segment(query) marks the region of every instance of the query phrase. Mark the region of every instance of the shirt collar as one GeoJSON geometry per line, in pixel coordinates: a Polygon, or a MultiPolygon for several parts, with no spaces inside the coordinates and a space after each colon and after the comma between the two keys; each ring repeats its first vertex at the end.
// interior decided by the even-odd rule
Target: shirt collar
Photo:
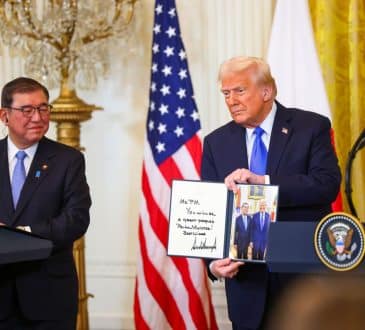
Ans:
{"type": "Polygon", "coordinates": [[[36,152],[38,145],[39,142],[36,143],[29,147],[25,149],[18,149],[9,136],[8,136],[7,142],[8,140],[8,159],[11,160],[15,157],[16,153],[20,150],[24,150],[27,155],[32,160],[36,152]]]}

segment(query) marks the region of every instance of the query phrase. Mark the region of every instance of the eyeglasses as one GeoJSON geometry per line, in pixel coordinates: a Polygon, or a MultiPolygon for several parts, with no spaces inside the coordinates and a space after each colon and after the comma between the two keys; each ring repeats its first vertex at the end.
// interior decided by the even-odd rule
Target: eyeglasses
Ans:
{"type": "Polygon", "coordinates": [[[33,116],[37,109],[41,117],[43,116],[45,117],[49,115],[53,107],[51,104],[41,104],[43,105],[35,106],[27,105],[20,107],[9,107],[8,109],[14,110],[21,111],[25,117],[29,118],[33,116]]]}

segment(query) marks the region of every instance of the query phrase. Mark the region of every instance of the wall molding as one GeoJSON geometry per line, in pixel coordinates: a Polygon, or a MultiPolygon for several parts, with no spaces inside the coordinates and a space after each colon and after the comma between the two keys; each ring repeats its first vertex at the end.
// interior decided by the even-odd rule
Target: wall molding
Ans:
{"type": "Polygon", "coordinates": [[[121,260],[109,259],[95,259],[91,258],[87,260],[86,270],[87,268],[87,276],[91,278],[135,278],[136,274],[136,266],[135,262],[127,261],[125,262],[121,260]]]}
{"type": "Polygon", "coordinates": [[[91,329],[96,330],[135,330],[133,316],[123,316],[115,314],[101,314],[97,313],[99,314],[94,314],[90,316],[90,324],[93,324],[91,329]]]}

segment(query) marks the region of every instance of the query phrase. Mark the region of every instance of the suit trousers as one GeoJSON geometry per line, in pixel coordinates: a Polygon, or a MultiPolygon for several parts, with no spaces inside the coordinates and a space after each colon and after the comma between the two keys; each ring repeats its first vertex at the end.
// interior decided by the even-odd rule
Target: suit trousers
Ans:
{"type": "MultiPolygon", "coordinates": [[[[73,319],[51,320],[29,320],[25,318],[21,311],[18,300],[19,299],[15,298],[13,304],[12,308],[12,312],[7,319],[0,320],[0,330],[76,330],[76,314],[73,319]]],[[[15,284],[14,286],[14,292],[15,294],[15,284]]],[[[14,297],[18,295],[14,294],[14,297]]]]}

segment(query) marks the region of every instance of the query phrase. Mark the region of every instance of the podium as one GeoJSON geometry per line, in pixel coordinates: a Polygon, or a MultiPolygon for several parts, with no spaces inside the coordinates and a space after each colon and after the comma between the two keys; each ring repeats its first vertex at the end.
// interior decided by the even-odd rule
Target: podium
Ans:
{"type": "MultiPolygon", "coordinates": [[[[270,272],[283,273],[299,273],[303,274],[310,273],[321,274],[338,273],[326,267],[321,261],[317,255],[315,250],[314,239],[316,228],[319,222],[280,222],[270,223],[269,236],[266,260],[270,272]]],[[[365,273],[365,264],[364,259],[357,267],[349,271],[351,273],[365,273]]]]}
{"type": "Polygon", "coordinates": [[[3,226],[0,226],[0,264],[7,264],[19,262],[24,261],[30,261],[35,260],[44,259],[50,256],[53,244],[50,240],[44,239],[39,237],[35,235],[24,231],[3,226]]]}

